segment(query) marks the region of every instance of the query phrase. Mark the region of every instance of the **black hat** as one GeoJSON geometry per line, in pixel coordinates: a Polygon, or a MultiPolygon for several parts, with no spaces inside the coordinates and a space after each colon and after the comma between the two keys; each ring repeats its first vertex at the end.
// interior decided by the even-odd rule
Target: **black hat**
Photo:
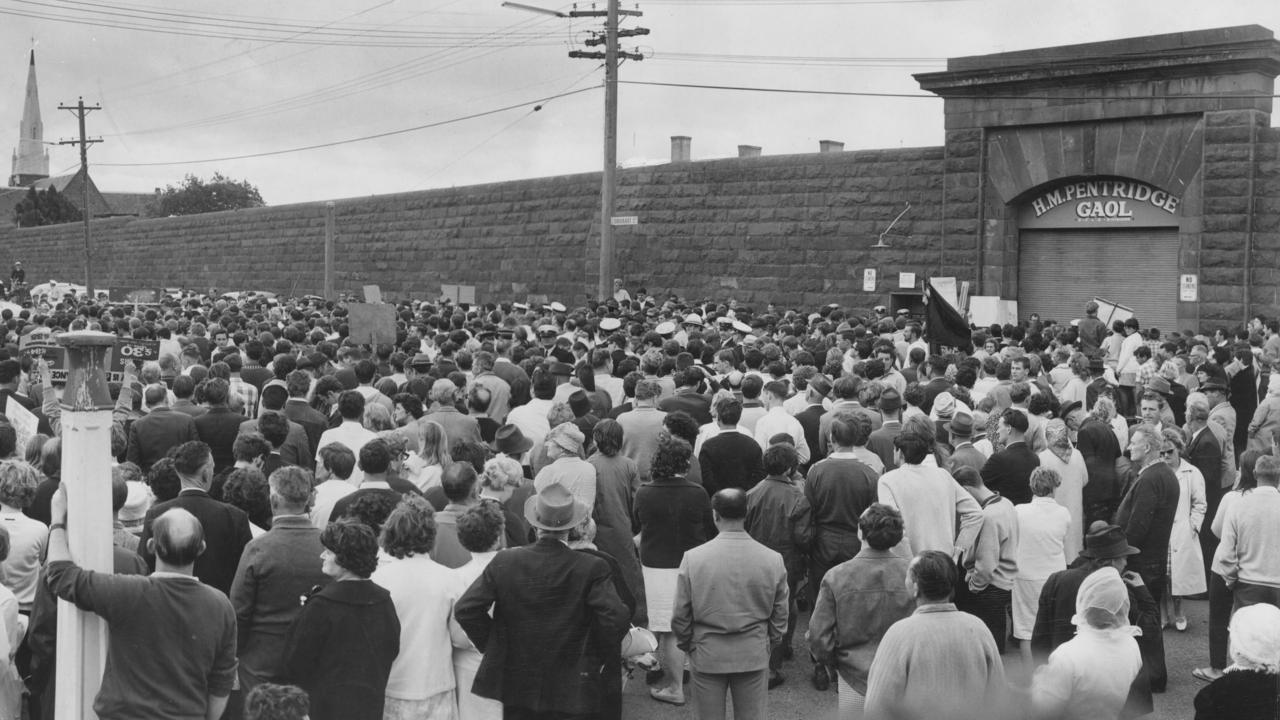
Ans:
{"type": "Polygon", "coordinates": [[[1085,537],[1085,548],[1079,553],[1084,557],[1096,559],[1111,559],[1138,554],[1140,550],[1129,545],[1124,532],[1119,526],[1103,524],[1100,521],[1091,526],[1091,530],[1085,537]]]}

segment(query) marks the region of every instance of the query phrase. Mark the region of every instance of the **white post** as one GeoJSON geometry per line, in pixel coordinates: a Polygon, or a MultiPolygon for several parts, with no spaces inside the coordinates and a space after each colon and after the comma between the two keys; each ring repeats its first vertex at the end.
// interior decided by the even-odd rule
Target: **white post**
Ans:
{"type": "MultiPolygon", "coordinates": [[[[107,385],[105,357],[116,337],[106,333],[83,331],[63,334],[57,340],[67,348],[68,380],[61,400],[62,454],[62,480],[68,495],[68,539],[72,560],[81,568],[108,573],[113,572],[112,547],[113,532],[110,446],[113,407],[107,385]]],[[[107,624],[100,616],[79,610],[70,603],[58,600],[57,662],[55,720],[85,720],[97,717],[91,706],[100,686],[106,658],[107,624]]]]}

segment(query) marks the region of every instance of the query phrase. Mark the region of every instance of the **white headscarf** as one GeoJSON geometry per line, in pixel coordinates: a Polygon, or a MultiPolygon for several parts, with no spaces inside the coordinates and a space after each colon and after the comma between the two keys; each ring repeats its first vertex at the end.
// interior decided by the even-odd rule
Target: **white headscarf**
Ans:
{"type": "Polygon", "coordinates": [[[1130,607],[1128,591],[1116,568],[1108,566],[1099,569],[1087,576],[1078,590],[1076,602],[1076,612],[1071,622],[1079,628],[1078,632],[1092,632],[1110,635],[1136,636],[1142,633],[1137,627],[1130,625],[1128,618],[1130,607]]]}
{"type": "Polygon", "coordinates": [[[1230,648],[1233,664],[1228,670],[1256,670],[1271,674],[1280,674],[1280,608],[1269,604],[1257,604],[1238,609],[1230,621],[1230,648]]]}

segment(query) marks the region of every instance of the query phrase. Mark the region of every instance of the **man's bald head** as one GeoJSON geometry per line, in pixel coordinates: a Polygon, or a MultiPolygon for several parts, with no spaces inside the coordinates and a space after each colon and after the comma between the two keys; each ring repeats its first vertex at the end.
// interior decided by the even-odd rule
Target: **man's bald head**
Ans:
{"type": "Polygon", "coordinates": [[[152,528],[152,549],[156,556],[166,564],[175,567],[185,567],[193,564],[205,548],[203,528],[199,520],[191,513],[183,509],[175,508],[165,512],[155,519],[152,528]]]}

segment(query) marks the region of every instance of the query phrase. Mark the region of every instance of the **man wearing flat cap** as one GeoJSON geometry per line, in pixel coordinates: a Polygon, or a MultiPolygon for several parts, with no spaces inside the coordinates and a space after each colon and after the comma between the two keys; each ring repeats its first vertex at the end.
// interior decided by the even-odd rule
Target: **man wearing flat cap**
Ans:
{"type": "Polygon", "coordinates": [[[568,533],[588,519],[592,510],[563,486],[552,483],[526,502],[525,518],[538,533],[536,544],[499,553],[454,606],[457,620],[483,657],[472,690],[477,695],[504,703],[504,717],[566,720],[599,716],[606,680],[603,675],[607,657],[616,656],[630,617],[612,582],[610,564],[600,557],[568,548],[568,533]]]}

